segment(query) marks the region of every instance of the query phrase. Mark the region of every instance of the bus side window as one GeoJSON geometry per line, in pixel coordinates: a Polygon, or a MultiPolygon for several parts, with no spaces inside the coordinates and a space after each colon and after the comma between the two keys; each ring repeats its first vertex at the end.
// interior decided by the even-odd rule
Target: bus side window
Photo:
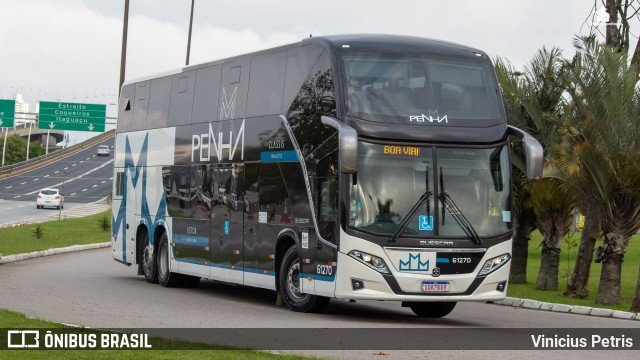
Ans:
{"type": "Polygon", "coordinates": [[[338,187],[338,159],[336,151],[319,161],[316,174],[316,197],[318,225],[320,234],[325,240],[335,243],[337,237],[338,187]]]}

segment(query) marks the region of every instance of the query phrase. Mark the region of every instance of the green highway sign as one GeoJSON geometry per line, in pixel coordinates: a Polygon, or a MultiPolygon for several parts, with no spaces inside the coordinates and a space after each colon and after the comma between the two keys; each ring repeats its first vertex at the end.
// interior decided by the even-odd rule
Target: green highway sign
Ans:
{"type": "Polygon", "coordinates": [[[0,127],[14,127],[15,107],[15,100],[0,100],[0,127]]]}
{"type": "Polygon", "coordinates": [[[47,121],[39,120],[39,124],[38,129],[62,130],[77,131],[102,132],[106,131],[105,130],[105,124],[77,123],[66,123],[51,121],[47,121]]]}
{"type": "Polygon", "coordinates": [[[54,102],[40,101],[38,128],[42,129],[80,131],[101,132],[105,132],[106,110],[106,105],[100,104],[88,104],[74,103],[54,102]]]}

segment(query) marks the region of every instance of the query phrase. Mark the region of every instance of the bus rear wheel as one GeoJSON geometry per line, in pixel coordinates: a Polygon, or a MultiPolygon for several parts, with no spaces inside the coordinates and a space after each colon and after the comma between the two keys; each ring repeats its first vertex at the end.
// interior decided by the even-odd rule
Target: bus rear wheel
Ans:
{"type": "Polygon", "coordinates": [[[175,287],[180,286],[183,282],[183,275],[175,273],[170,271],[170,250],[168,244],[168,238],[166,234],[167,233],[163,233],[160,239],[158,247],[158,267],[157,265],[158,273],[158,281],[161,286],[166,287],[175,287]]]}
{"type": "Polygon", "coordinates": [[[449,314],[456,306],[456,302],[407,302],[402,305],[407,306],[419,317],[434,318],[440,318],[445,316],[449,314]]]}
{"type": "Polygon", "coordinates": [[[288,249],[283,258],[279,274],[279,291],[287,307],[294,311],[303,312],[320,312],[329,302],[330,298],[309,294],[305,294],[300,291],[300,282],[301,266],[297,247],[294,245],[288,249]]]}
{"type": "Polygon", "coordinates": [[[147,232],[144,235],[142,247],[142,269],[146,280],[150,283],[158,283],[158,280],[156,268],[155,253],[151,249],[149,241],[149,236],[147,232]]]}

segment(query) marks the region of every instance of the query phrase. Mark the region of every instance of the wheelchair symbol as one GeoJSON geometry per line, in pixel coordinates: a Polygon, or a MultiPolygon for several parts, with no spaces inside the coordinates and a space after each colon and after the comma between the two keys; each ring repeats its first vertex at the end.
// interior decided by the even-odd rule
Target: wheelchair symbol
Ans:
{"type": "Polygon", "coordinates": [[[419,230],[424,231],[433,231],[433,216],[420,215],[419,218],[419,230]]]}

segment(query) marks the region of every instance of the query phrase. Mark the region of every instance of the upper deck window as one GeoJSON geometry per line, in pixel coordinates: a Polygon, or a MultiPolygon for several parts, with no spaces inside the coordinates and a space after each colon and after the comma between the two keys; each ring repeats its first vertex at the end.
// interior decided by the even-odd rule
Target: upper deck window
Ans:
{"type": "Polygon", "coordinates": [[[352,55],[345,54],[343,58],[346,92],[346,101],[347,113],[355,117],[379,121],[389,121],[390,117],[404,117],[407,123],[415,122],[428,123],[451,123],[451,120],[493,120],[502,119],[497,87],[490,64],[486,62],[476,62],[463,59],[454,59],[428,58],[415,55],[408,56],[380,54],[352,55]]]}

